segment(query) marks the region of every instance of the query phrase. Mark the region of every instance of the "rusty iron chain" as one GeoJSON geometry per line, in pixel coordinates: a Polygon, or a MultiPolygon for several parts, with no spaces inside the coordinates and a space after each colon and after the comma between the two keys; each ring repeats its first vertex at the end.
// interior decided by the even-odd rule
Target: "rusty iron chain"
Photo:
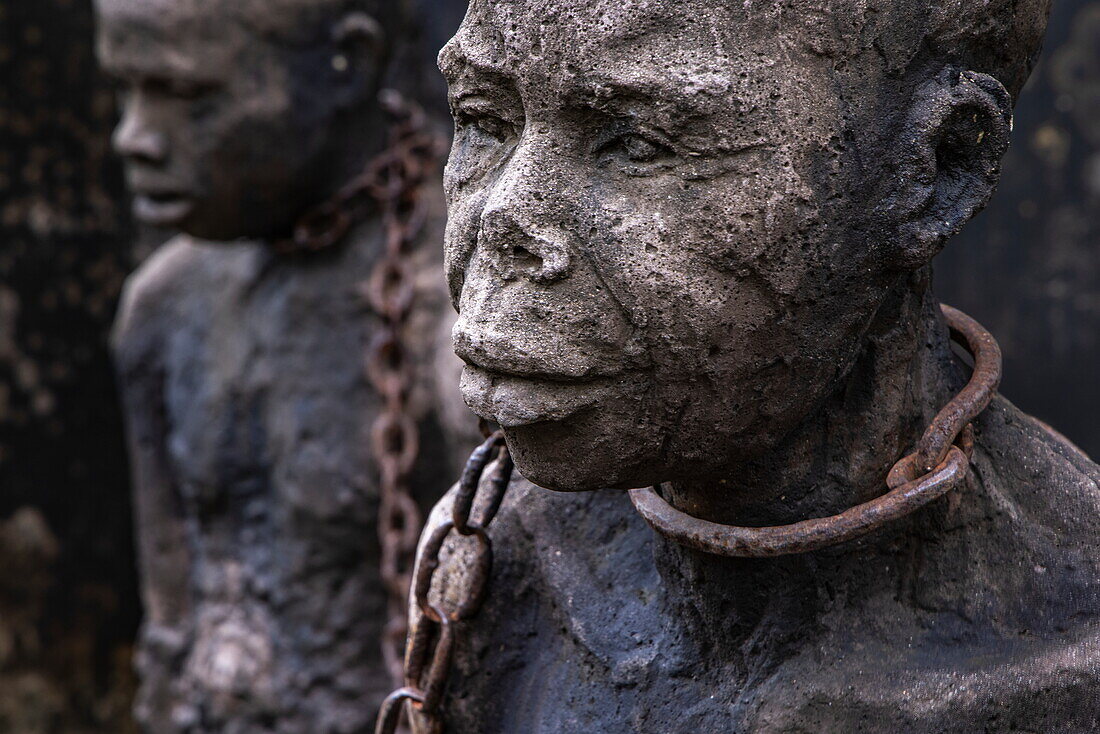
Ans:
{"type": "Polygon", "coordinates": [[[419,623],[410,631],[408,651],[405,660],[403,685],[388,696],[380,707],[375,730],[376,734],[394,734],[411,708],[433,734],[440,734],[443,730],[441,703],[449,675],[454,647],[456,625],[473,617],[478,613],[486,597],[493,559],[492,543],[487,531],[500,508],[513,473],[513,463],[500,431],[492,435],[472,453],[462,474],[454,500],[450,519],[439,525],[423,542],[411,596],[420,611],[419,623]],[[475,539],[474,560],[466,570],[464,596],[453,603],[453,609],[447,609],[431,601],[432,584],[445,542],[452,534],[475,539]],[[485,482],[485,495],[477,502],[486,469],[496,458],[494,468],[485,482]]]}
{"type": "Polygon", "coordinates": [[[363,173],[346,183],[334,197],[301,217],[290,237],[273,243],[276,250],[282,255],[297,255],[329,249],[341,243],[354,225],[370,214],[381,215],[384,240],[382,251],[362,290],[370,307],[380,322],[368,345],[365,369],[367,378],[381,400],[382,410],[370,428],[370,453],[377,466],[380,490],[378,533],[381,548],[380,572],[387,595],[387,621],[382,640],[383,660],[395,682],[403,679],[403,647],[406,634],[406,606],[422,513],[409,491],[409,478],[419,454],[419,437],[416,423],[409,410],[408,399],[414,380],[414,369],[403,334],[415,297],[414,275],[407,260],[424,223],[423,191],[445,150],[445,142],[431,132],[423,110],[394,91],[385,89],[378,98],[390,121],[388,146],[369,162],[363,173]]]}
{"type": "MultiPolygon", "coordinates": [[[[341,203],[326,227],[306,226],[301,231],[319,235],[322,244],[373,202],[380,210],[384,234],[384,248],[365,285],[366,300],[380,322],[368,348],[365,373],[382,402],[382,409],[371,427],[370,448],[378,470],[380,492],[378,535],[381,550],[380,574],[387,593],[388,619],[382,639],[383,660],[395,683],[403,679],[403,651],[407,630],[407,601],[422,518],[408,481],[419,454],[419,432],[408,403],[414,380],[414,367],[404,333],[415,297],[414,277],[408,258],[425,220],[422,193],[442,153],[442,142],[431,133],[423,111],[394,92],[385,92],[380,100],[393,121],[388,148],[372,162],[365,174],[347,188],[341,203]]],[[[320,216],[313,225],[326,219],[320,216]]]]}
{"type": "Polygon", "coordinates": [[[992,335],[967,315],[944,304],[942,310],[953,337],[964,345],[974,357],[974,371],[966,387],[938,413],[918,443],[917,450],[897,462],[888,473],[886,494],[833,516],[770,527],[744,527],[715,523],[696,518],[672,507],[654,488],[631,490],[630,495],[635,508],[656,531],[683,545],[706,552],[730,557],[770,557],[816,550],[860,537],[912,512],[945,494],[960,484],[967,475],[974,442],[971,422],[989,405],[1000,383],[1002,364],[1000,349],[992,335]]]}
{"type": "Polygon", "coordinates": [[[422,185],[428,181],[445,151],[446,143],[431,132],[423,109],[394,90],[386,89],[379,94],[379,103],[391,120],[388,147],[368,162],[362,173],[348,181],[328,200],[309,210],[297,220],[288,236],[275,240],[271,246],[282,255],[296,255],[329,249],[341,243],[354,226],[381,206],[384,214],[387,204],[397,205],[395,213],[412,235],[405,242],[412,240],[423,223],[419,192],[422,185]]]}

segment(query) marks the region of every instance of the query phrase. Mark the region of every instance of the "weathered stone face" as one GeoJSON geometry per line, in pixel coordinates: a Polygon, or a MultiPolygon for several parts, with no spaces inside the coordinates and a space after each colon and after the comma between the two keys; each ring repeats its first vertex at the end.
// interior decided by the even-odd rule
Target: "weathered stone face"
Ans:
{"type": "MultiPolygon", "coordinates": [[[[352,43],[335,28],[339,15],[329,20],[330,28],[308,43],[295,43],[248,21],[241,4],[229,1],[103,0],[99,1],[99,56],[104,67],[122,82],[122,119],[113,139],[116,149],[125,159],[136,217],[152,225],[180,229],[195,236],[216,240],[283,235],[302,212],[344,180],[346,174],[333,149],[340,144],[333,123],[341,112],[373,100],[378,66],[363,62],[361,51],[369,57],[381,39],[352,43]]],[[[303,25],[316,25],[300,3],[280,3],[268,8],[252,4],[246,12],[279,14],[289,26],[297,13],[303,25]]],[[[371,34],[369,24],[350,29],[371,34]]]]}
{"type": "Polygon", "coordinates": [[[475,2],[460,32],[441,54],[441,66],[449,81],[457,131],[445,182],[450,203],[446,261],[453,297],[461,315],[455,330],[456,350],[467,363],[462,385],[469,406],[503,425],[522,472],[538,484],[563,489],[644,485],[671,478],[719,478],[727,467],[770,448],[811,411],[849,367],[862,332],[897,273],[924,264],[945,237],[971,215],[991,189],[1005,127],[987,93],[970,84],[982,101],[949,98],[958,80],[928,86],[914,95],[913,105],[867,123],[881,99],[872,67],[846,75],[845,86],[863,74],[866,97],[839,91],[834,57],[823,52],[812,23],[777,26],[737,3],[557,2],[475,2]],[[989,138],[980,161],[957,156],[969,189],[942,208],[936,166],[940,128],[955,124],[950,111],[972,104],[989,138]],[[912,130],[912,141],[894,131],[899,116],[912,130]],[[927,225],[928,213],[947,220],[927,225]]]}

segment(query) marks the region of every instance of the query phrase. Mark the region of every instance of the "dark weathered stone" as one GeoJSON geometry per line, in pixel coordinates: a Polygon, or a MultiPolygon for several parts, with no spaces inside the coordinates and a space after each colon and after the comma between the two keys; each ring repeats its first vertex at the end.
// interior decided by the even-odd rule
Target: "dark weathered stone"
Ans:
{"type": "MultiPolygon", "coordinates": [[[[113,338],[131,441],[146,616],[137,660],[143,680],[136,711],[148,732],[332,734],[368,731],[377,698],[391,683],[380,658],[387,602],[379,574],[378,481],[370,453],[370,428],[381,407],[364,374],[365,357],[379,320],[368,306],[364,286],[383,249],[384,226],[375,208],[336,246],[287,256],[271,245],[290,236],[293,225],[365,169],[387,144],[390,124],[377,95],[402,26],[394,3],[333,0],[99,0],[100,58],[126,88],[114,144],[125,158],[138,218],[186,232],[154,254],[128,282],[113,338]]],[[[449,313],[441,276],[442,200],[437,185],[424,186],[428,222],[408,259],[418,298],[405,334],[415,367],[409,404],[421,434],[421,461],[411,482],[421,504],[428,506],[454,474],[446,440],[477,431],[472,415],[451,432],[445,424],[434,382],[436,347],[449,313]]],[[[399,45],[397,58],[414,57],[399,45]]]]}
{"type": "MultiPolygon", "coordinates": [[[[441,58],[458,124],[448,171],[447,274],[459,314],[454,343],[466,363],[462,391],[474,410],[501,423],[520,472],[492,530],[496,563],[486,608],[460,629],[454,674],[443,708],[447,732],[953,732],[1094,731],[1100,724],[1099,468],[1062,438],[1000,398],[974,422],[977,446],[966,486],[863,539],[812,553],[765,560],[728,559],[695,552],[652,533],[619,489],[656,484],[676,508],[716,523],[761,526],[827,516],[884,493],[886,474],[966,380],[930,288],[929,261],[990,198],[1008,141],[1012,106],[1037,56],[1049,6],[1045,1],[915,5],[897,2],[675,3],[611,0],[478,0],[441,58]]],[[[455,540],[437,578],[451,600],[467,575],[455,540]]],[[[450,496],[434,510],[429,531],[447,519],[450,496]]]]}

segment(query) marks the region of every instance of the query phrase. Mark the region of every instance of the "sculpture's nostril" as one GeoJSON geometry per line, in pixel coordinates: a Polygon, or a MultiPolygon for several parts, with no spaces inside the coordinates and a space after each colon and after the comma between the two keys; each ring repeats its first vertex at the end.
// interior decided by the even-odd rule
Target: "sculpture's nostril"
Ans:
{"type": "Polygon", "coordinates": [[[537,274],[543,267],[543,259],[526,248],[517,245],[512,248],[512,261],[516,269],[529,275],[537,274]]]}
{"type": "Polygon", "coordinates": [[[488,262],[502,280],[510,281],[518,277],[534,283],[547,284],[566,278],[571,270],[572,259],[562,238],[557,236],[541,236],[518,224],[514,217],[497,212],[483,215],[482,225],[478,233],[477,245],[486,254],[488,262]]]}

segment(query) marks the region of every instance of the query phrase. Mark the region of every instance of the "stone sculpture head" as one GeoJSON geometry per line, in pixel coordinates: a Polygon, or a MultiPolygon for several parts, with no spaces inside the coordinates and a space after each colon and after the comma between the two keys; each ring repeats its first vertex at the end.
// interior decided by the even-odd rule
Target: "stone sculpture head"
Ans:
{"type": "Polygon", "coordinates": [[[909,3],[896,0],[693,1],[619,0],[474,0],[460,31],[439,55],[448,82],[457,133],[446,174],[449,215],[446,248],[448,279],[460,318],[455,329],[455,350],[467,362],[462,392],[475,412],[502,423],[519,467],[536,484],[559,489],[643,486],[676,478],[719,479],[732,467],[772,449],[836,389],[863,347],[861,338],[888,292],[907,283],[985,203],[995,186],[1009,137],[1012,105],[1039,52],[1049,0],[909,3]]]}
{"type": "Polygon", "coordinates": [[[99,21],[98,50],[103,66],[121,81],[122,119],[114,135],[114,148],[124,157],[137,218],[153,225],[175,228],[212,241],[287,234],[296,218],[327,197],[360,165],[384,134],[376,97],[386,57],[386,33],[395,4],[387,0],[96,0],[99,21]]]}

